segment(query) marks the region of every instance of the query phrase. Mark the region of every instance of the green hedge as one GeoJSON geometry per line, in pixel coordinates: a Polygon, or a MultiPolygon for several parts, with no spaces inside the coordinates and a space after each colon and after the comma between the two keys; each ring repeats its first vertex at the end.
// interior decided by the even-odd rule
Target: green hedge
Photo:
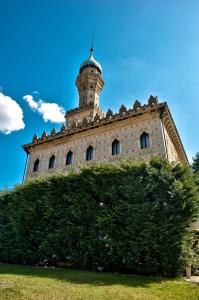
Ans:
{"type": "Polygon", "coordinates": [[[194,183],[194,179],[190,169],[179,165],[174,165],[162,160],[153,160],[148,163],[143,162],[135,164],[129,162],[123,163],[119,166],[107,165],[94,165],[89,168],[84,168],[81,172],[68,175],[57,175],[32,181],[16,187],[14,191],[0,196],[0,260],[7,262],[33,264],[46,260],[53,264],[57,261],[68,260],[76,267],[88,269],[101,269],[111,271],[118,271],[169,276],[174,276],[182,270],[189,259],[190,241],[190,225],[198,213],[198,193],[194,183]]]}

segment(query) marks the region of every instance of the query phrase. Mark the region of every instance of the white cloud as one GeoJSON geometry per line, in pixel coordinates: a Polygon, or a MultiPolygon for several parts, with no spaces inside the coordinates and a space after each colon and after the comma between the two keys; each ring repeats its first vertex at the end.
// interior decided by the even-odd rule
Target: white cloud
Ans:
{"type": "Polygon", "coordinates": [[[60,123],[65,121],[64,114],[64,109],[57,104],[55,103],[46,103],[42,101],[39,101],[39,104],[38,111],[42,116],[45,122],[49,121],[52,122],[56,123],[60,123]]]}
{"type": "Polygon", "coordinates": [[[31,95],[25,95],[24,97],[23,95],[23,99],[27,102],[30,107],[31,108],[35,110],[38,108],[38,103],[37,102],[33,100],[33,96],[31,95]]]}
{"type": "Polygon", "coordinates": [[[22,98],[27,102],[31,109],[36,110],[37,110],[40,115],[42,115],[43,118],[45,122],[49,121],[55,123],[60,123],[65,121],[64,114],[65,116],[65,112],[63,108],[57,104],[55,103],[49,103],[42,100],[41,99],[37,102],[34,100],[32,95],[26,95],[22,98]]]}
{"type": "Polygon", "coordinates": [[[17,102],[10,97],[5,95],[1,92],[0,93],[0,132],[7,134],[8,134],[14,131],[17,131],[24,128],[25,126],[24,122],[23,121],[23,112],[21,108],[17,102]]]}

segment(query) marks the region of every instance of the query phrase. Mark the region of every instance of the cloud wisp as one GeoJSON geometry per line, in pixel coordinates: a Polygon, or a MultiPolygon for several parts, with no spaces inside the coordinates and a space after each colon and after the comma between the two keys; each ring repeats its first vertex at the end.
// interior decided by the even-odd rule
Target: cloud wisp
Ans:
{"type": "Polygon", "coordinates": [[[5,134],[9,134],[14,131],[17,131],[24,128],[26,126],[25,125],[23,121],[23,112],[21,108],[17,102],[13,99],[11,97],[4,95],[1,91],[0,93],[0,132],[1,132],[5,134]]]}
{"type": "Polygon", "coordinates": [[[34,100],[33,96],[31,95],[27,95],[23,96],[23,98],[28,104],[31,109],[38,112],[43,118],[45,122],[49,122],[48,121],[55,123],[60,123],[65,121],[64,114],[65,116],[65,112],[63,108],[57,104],[55,103],[49,103],[44,101],[40,99],[38,102],[34,100]]]}
{"type": "Polygon", "coordinates": [[[33,96],[31,95],[27,95],[23,96],[23,99],[27,102],[31,109],[36,110],[38,109],[38,103],[37,102],[33,100],[33,96]]]}

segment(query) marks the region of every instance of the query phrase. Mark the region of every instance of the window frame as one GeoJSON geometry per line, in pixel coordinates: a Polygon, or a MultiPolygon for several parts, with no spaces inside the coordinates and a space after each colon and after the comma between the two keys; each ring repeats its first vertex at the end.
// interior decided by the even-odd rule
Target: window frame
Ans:
{"type": "Polygon", "coordinates": [[[39,168],[40,160],[37,158],[34,163],[33,166],[33,173],[38,172],[39,168]]]}
{"type": "Polygon", "coordinates": [[[72,164],[73,162],[73,152],[70,150],[69,150],[66,156],[66,160],[65,165],[67,166],[72,164]]]}
{"type": "Polygon", "coordinates": [[[86,161],[90,161],[93,160],[94,154],[94,149],[92,145],[91,145],[87,148],[86,153],[86,161]]]}
{"type": "Polygon", "coordinates": [[[143,132],[140,136],[140,147],[143,151],[143,149],[147,149],[150,148],[150,137],[148,133],[147,132],[143,132]]]}
{"type": "Polygon", "coordinates": [[[118,139],[114,139],[114,141],[112,143],[112,154],[113,156],[121,154],[120,153],[120,141],[118,139]]]}
{"type": "Polygon", "coordinates": [[[53,169],[55,165],[55,155],[54,154],[50,157],[49,162],[48,170],[49,169],[53,169]]]}

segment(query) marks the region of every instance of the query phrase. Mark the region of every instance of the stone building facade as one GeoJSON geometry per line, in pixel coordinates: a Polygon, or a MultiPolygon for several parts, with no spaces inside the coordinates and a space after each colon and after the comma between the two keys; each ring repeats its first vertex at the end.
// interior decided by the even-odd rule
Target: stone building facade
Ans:
{"type": "Polygon", "coordinates": [[[147,160],[153,157],[164,157],[170,161],[179,162],[183,164],[188,164],[188,160],[172,117],[166,102],[159,103],[157,97],[150,96],[147,104],[143,105],[136,100],[132,108],[128,109],[123,105],[120,107],[119,112],[114,114],[110,109],[105,113],[100,108],[99,102],[100,98],[100,93],[103,87],[104,83],[102,76],[102,69],[100,65],[93,57],[93,49],[91,49],[90,57],[81,65],[76,82],[79,94],[79,107],[66,112],[66,122],[57,133],[54,127],[49,135],[44,131],[40,138],[35,134],[31,143],[22,145],[29,158],[26,173],[26,178],[46,175],[55,172],[66,172],[73,168],[78,168],[85,164],[89,164],[95,161],[104,163],[127,159],[134,160],[147,160]]]}

